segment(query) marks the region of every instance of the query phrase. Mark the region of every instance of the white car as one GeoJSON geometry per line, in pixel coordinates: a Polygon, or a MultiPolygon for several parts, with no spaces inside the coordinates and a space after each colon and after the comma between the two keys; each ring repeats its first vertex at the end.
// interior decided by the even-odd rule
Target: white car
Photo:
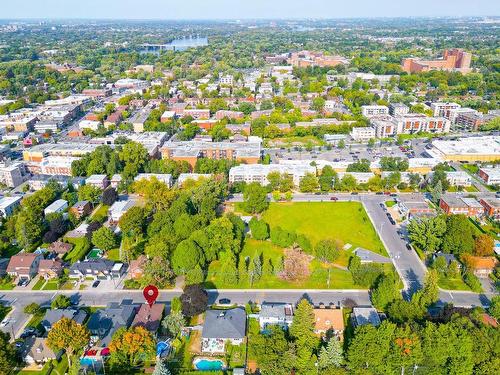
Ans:
{"type": "Polygon", "coordinates": [[[8,322],[9,324],[9,319],[7,319],[9,318],[5,319],[0,323],[0,327],[4,327],[7,326],[8,322]]]}

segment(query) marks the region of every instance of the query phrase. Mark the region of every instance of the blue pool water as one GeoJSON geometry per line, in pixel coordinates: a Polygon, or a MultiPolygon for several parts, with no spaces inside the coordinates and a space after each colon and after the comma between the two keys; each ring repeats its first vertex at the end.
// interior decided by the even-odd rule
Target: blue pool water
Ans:
{"type": "Polygon", "coordinates": [[[224,365],[223,361],[219,360],[199,359],[201,360],[196,360],[194,364],[197,370],[207,371],[214,370],[220,370],[224,369],[224,365]]]}

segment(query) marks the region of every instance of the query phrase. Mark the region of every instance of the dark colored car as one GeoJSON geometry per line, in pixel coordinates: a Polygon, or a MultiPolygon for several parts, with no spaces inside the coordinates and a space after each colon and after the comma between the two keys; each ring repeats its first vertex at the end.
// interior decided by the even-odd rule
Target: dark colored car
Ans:
{"type": "Polygon", "coordinates": [[[338,201],[338,197],[331,197],[330,200],[333,201],[338,201]]]}
{"type": "Polygon", "coordinates": [[[406,245],[407,250],[412,251],[412,248],[410,244],[408,242],[406,245]]]}
{"type": "Polygon", "coordinates": [[[92,284],[92,288],[95,288],[99,286],[100,282],[101,281],[97,280],[93,282],[95,283],[92,284]]]}
{"type": "Polygon", "coordinates": [[[218,303],[222,305],[227,305],[231,304],[231,300],[227,298],[223,298],[219,299],[218,303]]]}
{"type": "Polygon", "coordinates": [[[356,192],[352,192],[351,195],[357,195],[360,194],[356,192]]]}

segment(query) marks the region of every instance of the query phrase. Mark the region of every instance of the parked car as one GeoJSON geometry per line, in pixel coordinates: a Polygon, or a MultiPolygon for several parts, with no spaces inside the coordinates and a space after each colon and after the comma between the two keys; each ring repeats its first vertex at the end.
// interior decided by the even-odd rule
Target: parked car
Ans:
{"type": "Polygon", "coordinates": [[[407,243],[406,246],[407,250],[412,251],[412,248],[410,243],[407,243]]]}
{"type": "Polygon", "coordinates": [[[333,201],[338,201],[338,197],[331,197],[330,200],[333,201]]]}
{"type": "Polygon", "coordinates": [[[229,305],[231,304],[231,300],[227,298],[223,298],[219,299],[218,303],[221,305],[229,305]]]}
{"type": "Polygon", "coordinates": [[[23,278],[21,279],[20,279],[17,285],[23,287],[27,286],[29,283],[29,279],[23,278]]]}
{"type": "Polygon", "coordinates": [[[101,281],[97,280],[92,284],[92,288],[97,288],[99,286],[100,282],[101,281]]]}
{"type": "Polygon", "coordinates": [[[359,195],[359,193],[357,192],[352,192],[351,195],[359,195]]]}

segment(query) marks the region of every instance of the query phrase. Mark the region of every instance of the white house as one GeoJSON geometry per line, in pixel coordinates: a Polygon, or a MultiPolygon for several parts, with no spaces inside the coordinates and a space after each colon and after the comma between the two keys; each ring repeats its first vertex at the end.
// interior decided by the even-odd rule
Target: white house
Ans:
{"type": "Polygon", "coordinates": [[[44,209],[44,215],[47,216],[48,214],[55,213],[59,213],[63,212],[67,207],[68,209],[68,203],[67,201],[62,199],[58,199],[44,209]]]}

